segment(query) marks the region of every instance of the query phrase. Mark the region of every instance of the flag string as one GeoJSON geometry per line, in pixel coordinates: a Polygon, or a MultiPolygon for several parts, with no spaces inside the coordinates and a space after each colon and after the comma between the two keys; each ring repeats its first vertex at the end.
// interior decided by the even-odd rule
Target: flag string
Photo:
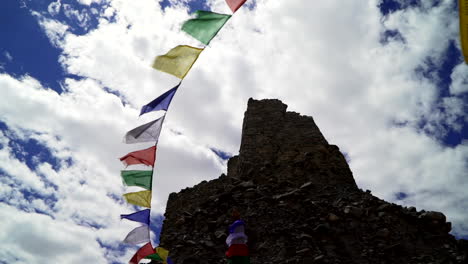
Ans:
{"type": "Polygon", "coordinates": [[[146,149],[131,152],[119,159],[127,166],[139,164],[151,166],[151,171],[132,171],[125,170],[121,172],[124,183],[129,186],[138,186],[147,190],[138,192],[123,194],[128,203],[150,208],[127,215],[120,215],[124,218],[144,224],[130,232],[123,241],[131,244],[147,243],[138,250],[129,262],[131,264],[138,264],[141,259],[146,258],[161,261],[165,264],[172,264],[168,251],[160,246],[153,249],[150,239],[150,217],[153,179],[154,179],[158,140],[170,104],[176,92],[202,52],[210,45],[211,41],[247,0],[225,0],[233,14],[220,14],[209,11],[197,10],[194,17],[184,22],[181,29],[203,44],[201,48],[184,45],[177,46],[165,54],[156,57],[152,67],[160,71],[176,76],[181,79],[178,84],[141,108],[140,115],[154,111],[165,111],[163,115],[155,120],[137,127],[127,132],[123,141],[128,144],[148,142],[154,142],[154,146],[146,149]],[[147,172],[151,174],[149,178],[147,172]]]}

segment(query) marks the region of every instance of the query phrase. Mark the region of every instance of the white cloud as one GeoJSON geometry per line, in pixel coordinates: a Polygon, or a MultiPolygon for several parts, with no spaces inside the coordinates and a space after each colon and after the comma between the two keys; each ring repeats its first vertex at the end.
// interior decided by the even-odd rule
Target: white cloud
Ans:
{"type": "Polygon", "coordinates": [[[69,26],[57,21],[52,19],[46,18],[37,12],[33,11],[32,13],[38,20],[39,24],[44,30],[52,45],[59,47],[63,45],[64,38],[69,28],[69,26]]]}
{"type": "Polygon", "coordinates": [[[12,55],[7,51],[5,51],[4,54],[5,58],[9,61],[11,62],[13,59],[12,55]]]}
{"type": "Polygon", "coordinates": [[[463,62],[461,63],[455,67],[451,75],[452,82],[450,86],[450,93],[456,95],[468,92],[468,75],[466,74],[468,71],[468,65],[463,62]]]}
{"type": "MultiPolygon", "coordinates": [[[[451,96],[440,100],[436,75],[429,79],[417,72],[428,68],[428,57],[435,66],[440,66],[449,42],[458,39],[453,1],[443,1],[436,7],[410,8],[381,17],[377,6],[379,1],[359,2],[272,1],[259,0],[254,10],[242,8],[232,18],[201,56],[183,83],[171,105],[158,146],[153,206],[159,212],[163,212],[168,194],[203,180],[216,178],[226,168],[208,148],[213,147],[235,154],[238,150],[243,116],[248,98],[279,98],[289,105],[289,109],[313,117],[330,143],[338,145],[352,160],[350,166],[360,187],[371,190],[379,197],[394,201],[394,193],[402,191],[410,195],[403,203],[423,209],[444,211],[459,234],[467,234],[466,179],[468,148],[466,142],[455,147],[442,146],[436,136],[444,135],[443,124],[459,129],[458,118],[467,118],[463,110],[467,103],[456,96],[465,92],[467,69],[464,65],[457,66],[452,73],[451,96]],[[398,30],[404,41],[394,40],[384,44],[379,42],[386,29],[398,30]],[[436,111],[436,107],[444,107],[446,111],[436,111]],[[420,122],[425,121],[426,125],[420,129],[420,122]],[[172,131],[179,131],[183,135],[175,135],[172,131]],[[407,124],[398,128],[395,123],[407,124]]],[[[124,191],[118,175],[122,166],[116,158],[148,145],[123,145],[121,139],[125,132],[150,119],[151,114],[138,119],[138,108],[175,85],[178,80],[166,74],[154,71],[150,66],[154,57],[179,44],[201,45],[179,30],[181,22],[189,17],[187,9],[167,7],[163,13],[157,1],[147,0],[134,1],[112,0],[102,15],[97,28],[82,36],[73,35],[62,22],[37,17],[53,44],[63,49],[60,62],[68,72],[86,77],[82,80],[64,79],[63,84],[65,91],[61,94],[44,88],[34,79],[26,76],[18,80],[5,74],[1,75],[0,117],[18,137],[32,137],[48,147],[54,155],[62,159],[73,158],[72,166],[64,162],[62,168],[56,172],[47,162],[33,172],[12,156],[8,148],[0,149],[0,162],[9,168],[8,175],[25,175],[20,184],[45,192],[46,188],[39,174],[58,185],[57,202],[48,210],[56,219],[74,225],[100,225],[105,226],[94,235],[114,246],[130,229],[130,224],[117,221],[118,214],[132,212],[131,208],[112,199],[112,195],[121,195],[124,191]],[[122,105],[120,98],[105,91],[104,86],[119,94],[130,104],[122,105]],[[115,14],[115,24],[106,19],[115,14]]],[[[214,12],[229,12],[223,0],[208,1],[214,12]]],[[[47,209],[48,205],[35,200],[34,207],[47,209]]],[[[123,261],[115,252],[100,253],[123,261]]],[[[72,6],[68,14],[75,14],[72,6]]]]}
{"type": "Polygon", "coordinates": [[[60,11],[61,5],[61,0],[57,0],[56,2],[53,2],[49,4],[48,9],[49,14],[53,16],[57,15],[60,11]]]}
{"type": "Polygon", "coordinates": [[[99,4],[103,2],[102,0],[78,0],[79,3],[83,5],[92,5],[90,4],[95,3],[99,4]]]}
{"type": "Polygon", "coordinates": [[[2,221],[2,228],[0,231],[0,238],[2,241],[2,247],[0,250],[0,258],[4,261],[11,263],[59,263],[65,260],[68,263],[106,263],[93,231],[83,227],[71,226],[69,223],[57,220],[45,215],[21,212],[15,208],[6,205],[0,204],[0,214],[2,221]]]}
{"type": "MultiPolygon", "coordinates": [[[[73,226],[83,226],[91,229],[97,225],[105,230],[115,230],[106,237],[95,237],[115,245],[131,230],[132,223],[119,222],[119,214],[133,212],[132,208],[124,203],[120,203],[113,198],[134,190],[123,187],[119,174],[123,166],[117,159],[133,150],[140,149],[142,145],[126,145],[121,143],[124,133],[152,116],[137,120],[137,111],[132,108],[124,107],[119,98],[104,91],[99,84],[89,79],[79,81],[68,79],[64,82],[66,92],[61,95],[52,90],[44,89],[36,80],[26,76],[19,81],[3,73],[0,79],[4,94],[0,114],[9,127],[9,138],[27,139],[32,137],[49,148],[54,156],[64,160],[70,158],[74,161],[71,166],[62,160],[62,167],[56,172],[49,163],[40,164],[36,170],[32,171],[23,163],[14,157],[12,151],[8,146],[9,140],[4,136],[1,143],[4,147],[0,150],[0,166],[5,173],[0,186],[0,198],[9,204],[31,213],[37,211],[49,214],[57,220],[66,222],[73,226]],[[37,199],[25,202],[24,191],[45,195],[52,194],[57,201],[50,203],[37,199]],[[57,186],[55,190],[46,184],[43,178],[57,186]],[[22,108],[14,107],[18,102],[22,104],[22,108]],[[23,91],[18,93],[20,86],[23,91]]],[[[166,142],[159,144],[158,159],[158,167],[156,171],[153,204],[153,213],[163,213],[165,202],[169,193],[197,183],[207,175],[212,178],[220,174],[224,167],[210,149],[184,136],[172,137],[169,129],[162,132],[161,139],[166,142]],[[178,179],[174,185],[173,179],[178,179]],[[192,172],[197,167],[196,173],[192,172]]],[[[114,254],[116,258],[122,258],[109,251],[105,254],[114,254]]]]}

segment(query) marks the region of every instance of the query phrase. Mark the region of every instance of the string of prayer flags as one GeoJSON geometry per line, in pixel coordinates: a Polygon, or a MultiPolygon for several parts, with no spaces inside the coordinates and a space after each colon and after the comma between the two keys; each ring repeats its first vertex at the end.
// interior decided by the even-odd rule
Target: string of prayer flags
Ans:
{"type": "Polygon", "coordinates": [[[140,116],[147,112],[162,110],[167,111],[170,103],[171,103],[172,99],[181,83],[180,81],[175,87],[169,90],[149,103],[145,105],[141,108],[140,116]]]}
{"type": "Polygon", "coordinates": [[[226,240],[226,244],[228,245],[228,249],[226,253],[226,257],[228,258],[228,263],[246,263],[246,264],[250,263],[248,246],[246,244],[248,239],[244,232],[245,228],[245,223],[241,220],[236,220],[229,228],[229,235],[226,240]]]}
{"type": "Polygon", "coordinates": [[[154,166],[155,159],[156,155],[156,146],[152,146],[152,147],[145,149],[128,153],[128,154],[120,158],[120,162],[121,160],[125,165],[126,166],[139,164],[143,164],[149,166],[154,166]]]}
{"type": "Polygon", "coordinates": [[[124,138],[124,142],[127,144],[146,142],[155,142],[157,143],[161,130],[165,115],[160,118],[140,126],[133,129],[127,132],[124,138]]]}
{"type": "Polygon", "coordinates": [[[153,254],[154,252],[154,251],[150,242],[149,242],[139,249],[134,255],[129,262],[129,264],[138,264],[140,261],[141,260],[147,256],[153,254]]]}
{"type": "Polygon", "coordinates": [[[177,77],[183,79],[191,68],[192,66],[198,58],[198,57],[203,50],[204,49],[192,47],[187,45],[179,45],[168,52],[164,55],[157,56],[153,64],[153,68],[168,73],[177,77]]]}
{"type": "Polygon", "coordinates": [[[459,0],[458,6],[459,8],[460,31],[460,35],[461,41],[462,50],[464,57],[465,61],[468,65],[468,1],[464,0],[459,0]]]}
{"type": "Polygon", "coordinates": [[[226,0],[227,5],[229,6],[233,13],[234,13],[247,1],[245,0],[226,0]]]}
{"type": "Polygon", "coordinates": [[[147,190],[151,190],[152,188],[152,177],[153,171],[151,170],[124,170],[126,171],[121,171],[121,176],[124,182],[127,186],[138,186],[143,188],[147,190]]]}
{"type": "Polygon", "coordinates": [[[127,193],[123,195],[126,201],[131,204],[144,207],[151,208],[151,195],[152,195],[151,191],[147,190],[145,191],[141,191],[137,192],[127,193]]]}
{"type": "MultiPolygon", "coordinates": [[[[154,111],[167,111],[174,96],[184,79],[204,49],[181,44],[169,50],[166,54],[157,56],[154,61],[152,67],[158,70],[176,76],[182,80],[177,85],[142,107],[139,115],[154,111]]],[[[150,208],[130,214],[120,216],[124,219],[145,224],[135,228],[127,234],[123,242],[134,245],[148,242],[136,252],[128,264],[137,264],[144,258],[155,260],[164,264],[173,264],[168,256],[169,252],[163,248],[159,247],[153,249],[150,240],[150,208]]],[[[154,146],[144,149],[131,152],[119,159],[125,164],[125,166],[141,164],[154,167],[155,162],[157,145],[165,117],[165,113],[162,117],[137,127],[127,132],[124,137],[124,142],[128,144],[150,142],[154,142],[154,146]]],[[[230,15],[199,10],[195,12],[195,17],[183,23],[182,30],[207,46],[232,16],[230,15]]],[[[123,195],[127,202],[134,205],[151,208],[153,170],[121,170],[122,181],[128,186],[138,186],[144,188],[144,191],[127,193],[123,195]]],[[[249,264],[247,237],[244,232],[244,222],[238,220],[230,228],[230,234],[225,242],[230,246],[226,254],[228,258],[228,263],[236,263],[249,264]]],[[[227,4],[234,14],[247,0],[226,0],[227,4]]]]}
{"type": "Polygon", "coordinates": [[[185,22],[182,26],[182,30],[201,42],[207,46],[210,42],[224,25],[229,19],[232,15],[220,14],[208,11],[203,11],[199,10],[195,12],[195,18],[189,20],[185,22]]]}
{"type": "Polygon", "coordinates": [[[125,243],[135,245],[146,242],[150,242],[150,230],[148,225],[143,225],[138,227],[137,227],[130,232],[125,238],[123,241],[125,243]]]}
{"type": "Polygon", "coordinates": [[[126,219],[132,221],[139,222],[144,224],[149,225],[150,217],[150,209],[146,209],[130,214],[123,214],[121,215],[121,219],[126,219]]]}

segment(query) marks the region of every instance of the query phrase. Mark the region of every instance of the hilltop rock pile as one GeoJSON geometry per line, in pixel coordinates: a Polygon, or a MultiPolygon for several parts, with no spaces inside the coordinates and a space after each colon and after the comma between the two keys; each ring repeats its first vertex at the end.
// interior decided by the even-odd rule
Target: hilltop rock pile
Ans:
{"type": "Polygon", "coordinates": [[[451,226],[443,213],[418,211],[413,207],[408,208],[386,202],[357,187],[347,162],[337,146],[329,145],[315,124],[313,118],[286,111],[287,106],[278,100],[257,100],[250,99],[244,120],[241,145],[239,155],[229,159],[227,174],[209,182],[205,181],[195,186],[169,196],[161,237],[161,246],[170,250],[172,259],[178,264],[191,263],[210,264],[225,263],[227,228],[232,222],[230,215],[234,208],[238,210],[247,225],[251,263],[266,264],[291,263],[311,264],[318,263],[468,263],[468,240],[457,240],[450,234],[451,226]]]}

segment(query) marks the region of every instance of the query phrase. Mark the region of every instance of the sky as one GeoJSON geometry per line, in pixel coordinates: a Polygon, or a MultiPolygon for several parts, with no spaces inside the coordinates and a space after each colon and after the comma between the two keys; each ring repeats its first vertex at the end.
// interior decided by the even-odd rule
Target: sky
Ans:
{"type": "MultiPolygon", "coordinates": [[[[152,242],[156,245],[168,195],[206,180],[214,179],[226,171],[226,160],[239,151],[243,115],[249,98],[278,98],[288,105],[288,110],[312,116],[329,143],[337,145],[346,156],[358,186],[387,201],[426,210],[442,211],[453,224],[452,235],[468,238],[468,68],[461,55],[456,1],[440,0],[300,1],[249,0],[228,22],[202,54],[181,85],[170,106],[159,141],[153,185],[152,218],[152,242]]],[[[153,59],[181,43],[201,48],[201,44],[180,30],[180,25],[199,9],[228,14],[232,13],[223,0],[134,0],[4,0],[0,12],[0,216],[2,224],[0,231],[0,263],[127,263],[138,247],[122,245],[121,240],[138,224],[118,219],[120,215],[140,210],[123,202],[121,194],[138,189],[123,186],[119,173],[124,167],[117,159],[129,152],[145,148],[148,144],[124,144],[122,138],[128,130],[158,117],[162,113],[153,113],[138,117],[140,107],[179,83],[176,77],[151,69],[153,59]]]]}

